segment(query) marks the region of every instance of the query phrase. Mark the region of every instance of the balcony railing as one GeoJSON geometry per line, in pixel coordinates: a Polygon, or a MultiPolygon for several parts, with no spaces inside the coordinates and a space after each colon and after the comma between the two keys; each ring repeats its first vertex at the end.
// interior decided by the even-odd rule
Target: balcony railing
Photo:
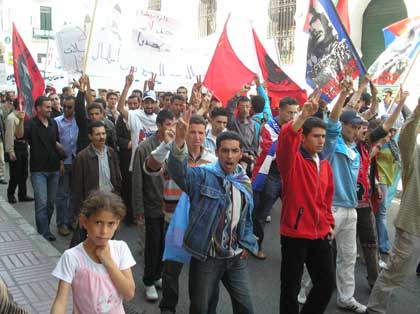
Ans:
{"type": "Polygon", "coordinates": [[[33,38],[42,39],[53,39],[55,36],[55,32],[52,30],[44,30],[37,28],[33,28],[33,38]]]}

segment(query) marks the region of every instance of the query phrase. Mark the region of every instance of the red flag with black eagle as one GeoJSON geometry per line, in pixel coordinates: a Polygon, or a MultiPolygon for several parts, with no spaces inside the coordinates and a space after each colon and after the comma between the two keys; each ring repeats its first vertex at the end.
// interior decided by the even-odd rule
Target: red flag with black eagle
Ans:
{"type": "Polygon", "coordinates": [[[266,51],[258,37],[254,29],[253,30],[253,36],[258,59],[262,74],[266,85],[268,96],[271,97],[271,105],[272,109],[277,109],[281,98],[288,96],[296,99],[300,105],[306,102],[307,98],[306,90],[301,89],[271,58],[266,51]]]}
{"type": "Polygon", "coordinates": [[[18,99],[20,104],[23,104],[24,107],[19,109],[25,111],[29,117],[35,116],[35,111],[34,104],[37,97],[43,95],[45,88],[44,80],[37,66],[24,42],[13,23],[13,40],[12,44],[13,50],[13,59],[14,75],[18,93],[18,99]]]}

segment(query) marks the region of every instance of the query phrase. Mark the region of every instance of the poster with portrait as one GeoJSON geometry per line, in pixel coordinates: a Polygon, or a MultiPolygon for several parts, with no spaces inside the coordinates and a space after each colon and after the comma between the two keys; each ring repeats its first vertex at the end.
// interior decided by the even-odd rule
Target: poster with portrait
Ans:
{"type": "Polygon", "coordinates": [[[314,89],[317,85],[321,90],[323,99],[328,102],[332,101],[341,91],[341,87],[340,82],[343,78],[346,72],[350,73],[353,79],[365,74],[365,71],[361,61],[342,23],[331,0],[313,0],[310,5],[307,16],[305,28],[309,35],[307,55],[306,82],[314,89]]]}
{"type": "Polygon", "coordinates": [[[384,29],[385,40],[387,32],[392,32],[394,36],[392,41],[386,40],[388,44],[386,48],[371,66],[368,71],[372,78],[374,84],[387,85],[392,85],[397,84],[409,68],[420,48],[420,18],[414,18],[412,19],[405,19],[389,26],[384,29]]]}

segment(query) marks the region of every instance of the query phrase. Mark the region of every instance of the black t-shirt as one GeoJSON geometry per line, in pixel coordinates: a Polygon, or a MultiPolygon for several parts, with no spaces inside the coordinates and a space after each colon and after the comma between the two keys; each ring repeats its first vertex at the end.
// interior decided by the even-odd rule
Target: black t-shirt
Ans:
{"type": "Polygon", "coordinates": [[[56,148],[56,143],[58,140],[58,129],[55,121],[49,118],[47,127],[40,121],[38,117],[35,117],[25,122],[24,129],[24,137],[28,142],[30,146],[30,172],[47,172],[58,171],[60,167],[60,156],[58,151],[56,148]]]}

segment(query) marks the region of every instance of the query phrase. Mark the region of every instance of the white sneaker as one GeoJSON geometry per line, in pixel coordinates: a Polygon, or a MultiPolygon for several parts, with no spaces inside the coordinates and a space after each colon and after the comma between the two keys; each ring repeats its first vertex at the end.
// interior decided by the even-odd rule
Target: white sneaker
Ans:
{"type": "Polygon", "coordinates": [[[355,313],[359,313],[361,314],[366,313],[366,306],[363,305],[358,302],[353,298],[348,301],[344,302],[337,300],[337,306],[342,309],[344,309],[355,312],[355,313]]]}
{"type": "Polygon", "coordinates": [[[150,286],[145,286],[145,292],[146,300],[150,302],[152,302],[157,301],[159,297],[156,289],[154,285],[150,286]]]}
{"type": "Polygon", "coordinates": [[[387,265],[384,261],[380,259],[378,263],[381,270],[382,269],[387,269],[387,265]]]}
{"type": "Polygon", "coordinates": [[[160,278],[160,279],[154,282],[154,286],[158,289],[162,289],[162,278],[160,278]]]}
{"type": "Polygon", "coordinates": [[[266,223],[270,223],[271,221],[271,216],[270,215],[266,217],[266,223]]]}
{"type": "Polygon", "coordinates": [[[305,304],[307,300],[305,288],[301,288],[297,298],[299,304],[305,304]]]}

